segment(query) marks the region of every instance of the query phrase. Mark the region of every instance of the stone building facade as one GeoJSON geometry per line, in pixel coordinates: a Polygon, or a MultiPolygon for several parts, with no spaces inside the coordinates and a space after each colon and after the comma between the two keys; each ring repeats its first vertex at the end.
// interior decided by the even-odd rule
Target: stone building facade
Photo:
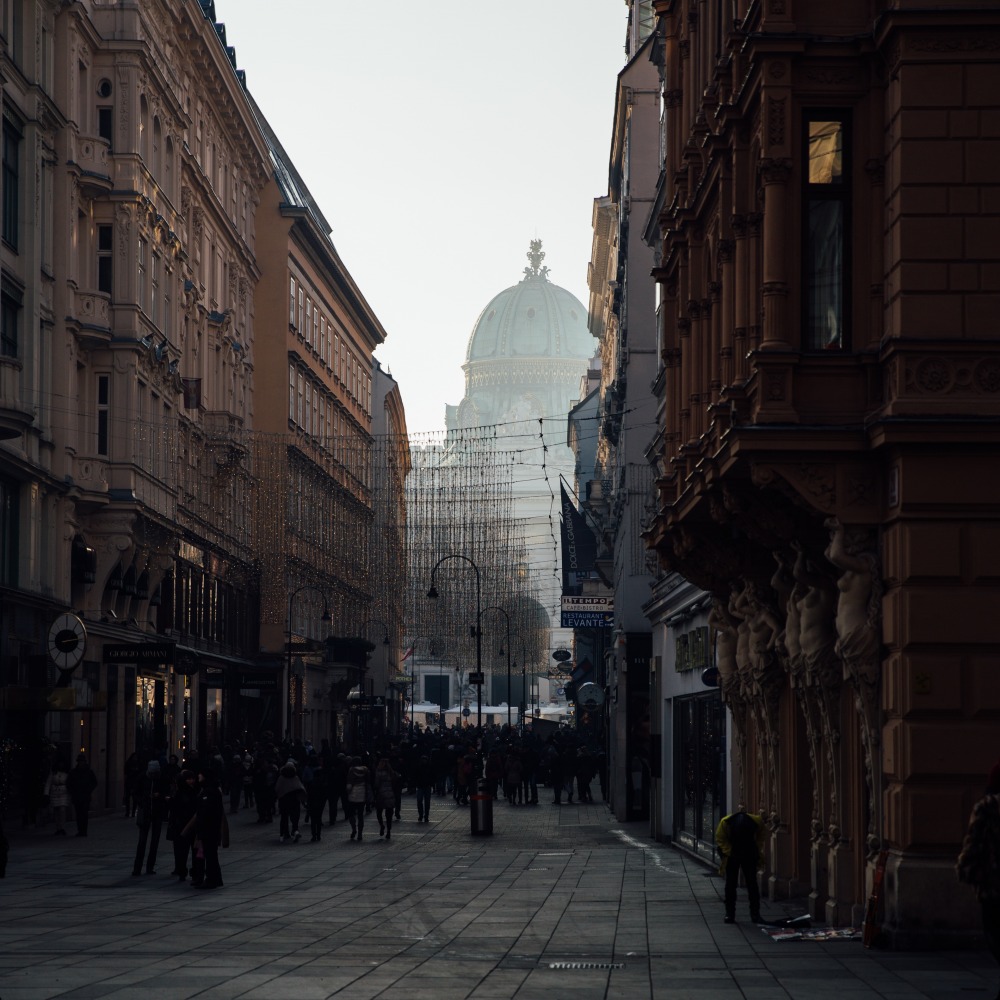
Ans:
{"type": "MultiPolygon", "coordinates": [[[[312,640],[325,603],[351,628],[372,614],[368,552],[372,527],[372,351],[385,335],[333,248],[322,215],[280,186],[293,175],[250,97],[212,0],[85,0],[74,2],[0,3],[3,118],[0,297],[0,750],[44,768],[47,755],[90,754],[100,781],[97,807],[118,805],[127,754],[182,753],[283,732],[290,714],[301,730],[314,689],[287,683],[285,631],[312,640]],[[293,453],[299,470],[323,466],[339,513],[303,501],[289,472],[293,453]],[[299,548],[276,569],[270,562],[291,538],[299,548]]],[[[332,710],[316,716],[332,737],[332,710]]]]}
{"type": "Polygon", "coordinates": [[[996,614],[999,522],[991,496],[998,449],[1000,254],[993,233],[1000,204],[996,165],[1000,149],[1000,16],[994,3],[878,5],[787,0],[738,0],[737,4],[654,0],[662,91],[662,200],[656,219],[661,418],[657,463],[658,508],[646,535],[663,563],[712,595],[715,651],[733,727],[734,796],[765,815],[770,836],[762,880],[771,897],[809,895],[811,912],[841,926],[860,921],[877,857],[886,851],[883,930],[898,947],[958,941],[978,923],[971,899],[956,885],[953,864],[970,808],[996,755],[1000,700],[994,666],[1000,643],[996,614]]]}

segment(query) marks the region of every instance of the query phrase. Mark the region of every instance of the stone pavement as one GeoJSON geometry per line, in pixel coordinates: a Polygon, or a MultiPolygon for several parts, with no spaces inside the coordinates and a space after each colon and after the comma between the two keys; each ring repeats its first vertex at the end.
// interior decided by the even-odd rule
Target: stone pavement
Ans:
{"type": "MultiPolygon", "coordinates": [[[[167,875],[173,864],[170,844],[162,839],[158,875],[130,877],[137,828],[122,816],[94,818],[88,838],[53,837],[51,826],[25,832],[8,820],[11,853],[6,880],[0,881],[0,1000],[59,998],[253,1000],[517,998],[521,1000],[611,998],[853,1000],[879,996],[893,1000],[993,1000],[1000,975],[987,953],[887,953],[864,949],[858,940],[776,942],[747,920],[743,894],[736,925],[722,923],[721,878],[684,854],[650,840],[643,824],[620,824],[601,803],[555,807],[542,789],[543,804],[532,808],[496,803],[494,836],[471,837],[468,811],[435,798],[430,824],[416,823],[414,797],[404,797],[403,821],[394,825],[391,842],[380,840],[374,816],[369,817],[363,843],[350,842],[344,822],[325,829],[320,843],[277,844],[277,825],[259,826],[251,810],[232,818],[232,846],[221,853],[225,888],[202,892],[167,875]]],[[[763,903],[765,920],[799,914],[800,908],[763,903]]]]}

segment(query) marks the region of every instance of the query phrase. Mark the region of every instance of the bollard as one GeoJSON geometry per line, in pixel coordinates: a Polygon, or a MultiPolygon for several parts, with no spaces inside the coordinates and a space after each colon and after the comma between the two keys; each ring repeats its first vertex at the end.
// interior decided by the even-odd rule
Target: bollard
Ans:
{"type": "Polygon", "coordinates": [[[493,835],[493,797],[486,788],[484,782],[479,782],[477,791],[470,798],[470,808],[471,830],[472,835],[493,835]]]}

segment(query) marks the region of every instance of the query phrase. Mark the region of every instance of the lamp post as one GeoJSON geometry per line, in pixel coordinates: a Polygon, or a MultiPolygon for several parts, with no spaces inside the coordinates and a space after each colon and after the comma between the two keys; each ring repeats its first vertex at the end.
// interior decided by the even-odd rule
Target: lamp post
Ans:
{"type": "Polygon", "coordinates": [[[477,685],[477,728],[481,733],[482,723],[482,669],[481,646],[481,630],[480,619],[482,611],[481,604],[481,584],[479,568],[471,558],[461,554],[450,554],[440,558],[431,571],[431,586],[427,593],[427,598],[436,599],[438,595],[437,589],[434,585],[434,578],[437,570],[442,563],[450,559],[461,559],[468,563],[476,573],[476,623],[473,629],[476,640],[476,657],[477,677],[479,681],[477,685]]]}
{"type": "MultiPolygon", "coordinates": [[[[498,606],[487,606],[483,611],[496,611],[500,613],[504,616],[506,623],[506,634],[507,640],[506,647],[507,669],[507,685],[508,729],[511,728],[511,647],[510,621],[509,614],[502,608],[498,606]]],[[[501,656],[503,653],[503,649],[501,649],[501,656]]]]}
{"type": "Polygon", "coordinates": [[[304,584],[290,593],[288,601],[287,637],[286,721],[286,736],[291,740],[292,718],[292,708],[291,683],[293,675],[292,630],[293,607],[296,596],[306,590],[313,590],[323,598],[323,612],[320,620],[329,624],[331,618],[325,595],[321,588],[312,584],[304,584]]]}
{"type": "MultiPolygon", "coordinates": [[[[513,638],[517,640],[521,649],[522,695],[522,700],[519,706],[519,721],[520,733],[523,739],[524,733],[524,723],[526,712],[527,702],[529,695],[529,691],[526,685],[526,646],[523,637],[519,634],[515,634],[513,638]]],[[[514,664],[516,668],[516,657],[514,664]]]]}
{"type": "MultiPolygon", "coordinates": [[[[366,639],[369,637],[370,625],[375,624],[381,626],[383,632],[382,643],[385,654],[383,666],[385,670],[384,684],[388,674],[388,648],[390,644],[389,626],[383,620],[370,615],[366,620],[364,626],[364,635],[366,639]]],[[[361,695],[360,710],[362,714],[367,716],[367,725],[369,737],[375,727],[373,718],[374,706],[370,703],[364,701],[363,678],[359,682],[359,694],[361,695]]],[[[374,694],[374,681],[369,681],[370,695],[374,694]]]]}

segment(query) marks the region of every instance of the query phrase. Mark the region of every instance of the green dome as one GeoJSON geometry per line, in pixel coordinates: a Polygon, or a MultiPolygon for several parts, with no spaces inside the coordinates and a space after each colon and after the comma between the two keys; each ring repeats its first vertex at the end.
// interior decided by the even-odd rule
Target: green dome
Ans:
{"type": "Polygon", "coordinates": [[[542,358],[589,359],[594,355],[596,343],[587,327],[587,310],[570,291],[548,281],[548,267],[541,266],[545,255],[541,250],[541,241],[534,240],[528,254],[529,264],[521,281],[494,296],[483,310],[476,322],[468,343],[466,363],[503,359],[538,359],[542,358]]]}

